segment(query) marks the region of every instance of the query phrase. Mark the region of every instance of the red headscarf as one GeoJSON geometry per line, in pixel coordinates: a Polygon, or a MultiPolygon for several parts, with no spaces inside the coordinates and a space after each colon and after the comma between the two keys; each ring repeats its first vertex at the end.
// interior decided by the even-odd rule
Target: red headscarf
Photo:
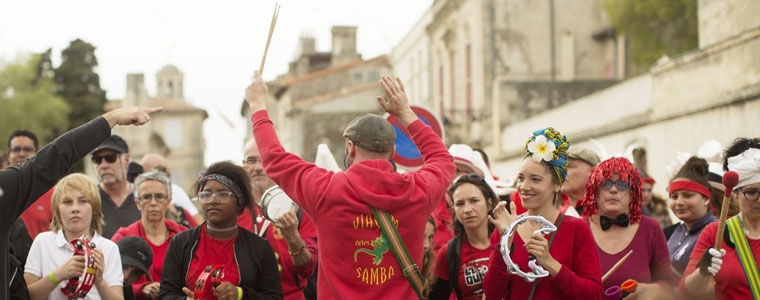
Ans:
{"type": "Polygon", "coordinates": [[[626,181],[630,183],[630,195],[629,214],[630,224],[637,224],[641,219],[642,214],[641,209],[642,200],[641,191],[641,178],[634,165],[625,158],[614,157],[604,161],[595,167],[587,183],[585,195],[581,202],[583,206],[583,217],[590,216],[598,213],[598,199],[596,198],[601,185],[607,180],[611,179],[617,173],[620,181],[626,181]]]}

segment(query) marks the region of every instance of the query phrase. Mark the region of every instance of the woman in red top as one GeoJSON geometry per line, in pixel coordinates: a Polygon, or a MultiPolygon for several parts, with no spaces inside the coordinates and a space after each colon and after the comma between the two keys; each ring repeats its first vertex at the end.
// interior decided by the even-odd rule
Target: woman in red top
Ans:
{"type": "Polygon", "coordinates": [[[690,260],[680,284],[680,289],[691,297],[707,293],[714,294],[716,299],[759,299],[760,287],[756,280],[749,281],[748,278],[757,279],[744,266],[757,268],[757,262],[760,257],[760,138],[739,138],[725,150],[724,168],[738,173],[739,182],[733,190],[733,195],[739,202],[740,211],[738,215],[729,219],[726,226],[720,252],[713,248],[717,237],[718,221],[706,226],[696,244],[690,256],[690,260]],[[735,235],[731,235],[728,224],[733,224],[739,227],[735,235]],[[704,288],[714,281],[714,292],[704,288]],[[738,251],[745,248],[741,244],[746,244],[746,251],[738,251]]]}
{"type": "Polygon", "coordinates": [[[488,268],[483,285],[487,299],[585,299],[602,299],[601,276],[596,253],[588,250],[594,248],[594,242],[587,224],[579,218],[565,217],[559,210],[557,205],[561,200],[560,188],[566,177],[569,144],[564,136],[554,129],[550,127],[545,129],[535,131],[526,144],[527,155],[522,161],[518,175],[517,188],[523,205],[530,216],[542,216],[557,227],[557,231],[544,235],[533,233],[541,227],[537,222],[528,221],[518,226],[512,237],[510,244],[510,258],[521,270],[528,272],[529,255],[535,256],[537,264],[544,268],[550,276],[536,279],[536,282],[527,282],[524,278],[511,274],[508,270],[499,248],[500,239],[506,229],[517,217],[514,203],[511,204],[511,213],[507,212],[504,202],[499,203],[493,211],[494,217],[493,221],[498,229],[491,237],[492,250],[488,268]]]}
{"type": "Polygon", "coordinates": [[[282,299],[283,295],[277,263],[272,247],[266,240],[251,232],[237,227],[237,218],[247,206],[253,203],[249,177],[243,168],[228,162],[220,162],[211,165],[201,176],[198,183],[198,198],[202,205],[202,210],[207,221],[201,225],[177,234],[171,241],[165,259],[161,281],[159,298],[180,300],[193,299],[199,277],[209,267],[223,267],[223,276],[217,277],[218,283],[208,275],[205,288],[196,290],[203,291],[202,299],[234,300],[245,299],[282,299]]]}
{"type": "Polygon", "coordinates": [[[452,200],[454,208],[453,224],[455,236],[449,243],[459,243],[455,246],[460,249],[456,270],[450,270],[449,251],[453,246],[441,248],[436,255],[434,278],[435,283],[430,293],[429,299],[449,299],[453,288],[456,293],[458,299],[481,299],[483,294],[482,279],[488,269],[488,262],[490,254],[490,248],[489,235],[494,231],[494,225],[488,221],[489,213],[499,199],[486,182],[483,177],[477,174],[464,174],[456,178],[447,190],[448,195],[452,200]],[[451,278],[452,271],[456,272],[456,278],[451,278]]]}
{"type": "Polygon", "coordinates": [[[135,198],[138,208],[141,212],[141,219],[127,227],[120,228],[111,239],[114,243],[126,236],[137,236],[148,242],[153,254],[153,261],[147,275],[136,282],[132,284],[132,291],[137,299],[158,299],[161,275],[165,255],[171,238],[178,233],[188,229],[165,217],[172,198],[171,191],[171,181],[165,174],[157,170],[152,170],[138,176],[135,180],[135,198]]]}

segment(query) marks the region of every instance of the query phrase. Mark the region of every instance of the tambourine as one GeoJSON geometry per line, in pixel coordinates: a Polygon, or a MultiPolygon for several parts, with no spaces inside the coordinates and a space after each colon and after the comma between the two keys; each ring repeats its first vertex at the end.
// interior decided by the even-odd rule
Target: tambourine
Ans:
{"type": "Polygon", "coordinates": [[[194,300],[204,300],[204,294],[208,292],[213,293],[213,289],[221,283],[221,280],[224,276],[223,269],[225,265],[208,265],[205,269],[199,276],[196,282],[194,290],[194,300]]]}
{"type": "Polygon", "coordinates": [[[278,186],[273,186],[266,190],[263,194],[261,201],[261,210],[264,217],[268,220],[274,223],[278,222],[280,217],[290,211],[295,211],[298,209],[298,205],[278,186]]]}
{"type": "Polygon", "coordinates": [[[528,282],[533,282],[535,279],[548,276],[549,272],[544,269],[539,265],[536,264],[536,257],[530,256],[528,265],[532,272],[530,273],[526,273],[521,270],[518,265],[511,260],[509,247],[508,246],[509,238],[512,237],[518,225],[522,224],[529,220],[533,220],[542,227],[537,230],[533,233],[539,233],[543,235],[556,231],[557,227],[542,216],[530,216],[526,214],[518,216],[516,220],[512,222],[501,237],[500,248],[501,254],[509,272],[524,278],[528,282]]]}
{"type": "Polygon", "coordinates": [[[89,240],[88,236],[83,235],[79,238],[75,239],[70,242],[74,248],[74,255],[83,255],[85,259],[85,271],[81,281],[78,277],[69,279],[65,287],[61,288],[62,293],[71,300],[73,299],[84,298],[91,289],[95,283],[97,272],[97,270],[94,265],[94,259],[92,256],[92,251],[96,246],[93,242],[89,240]]]}

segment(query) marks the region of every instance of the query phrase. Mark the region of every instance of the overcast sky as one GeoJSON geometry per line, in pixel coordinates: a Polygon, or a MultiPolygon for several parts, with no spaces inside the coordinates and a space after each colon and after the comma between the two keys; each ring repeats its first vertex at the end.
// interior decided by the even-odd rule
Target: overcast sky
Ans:
{"type": "Polygon", "coordinates": [[[144,73],[149,94],[155,96],[155,73],[168,63],[177,66],[185,75],[185,96],[189,102],[207,110],[210,116],[205,125],[207,164],[223,160],[239,160],[242,156],[242,138],[245,124],[239,114],[245,88],[254,69],[258,68],[263,53],[275,3],[279,3],[281,8],[263,75],[268,81],[287,71],[287,65],[295,56],[300,35],[315,36],[318,51],[330,51],[330,27],[337,25],[357,26],[358,50],[365,59],[389,53],[430,6],[434,0],[387,0],[383,1],[329,0],[282,0],[216,1],[180,1],[176,0],[115,2],[111,1],[31,1],[6,1],[0,11],[0,62],[12,61],[20,55],[52,48],[56,67],[60,62],[60,53],[73,39],[80,38],[95,46],[102,86],[109,99],[122,99],[125,93],[127,73],[144,73]],[[232,120],[234,127],[230,127],[222,118],[222,113],[232,120]]]}

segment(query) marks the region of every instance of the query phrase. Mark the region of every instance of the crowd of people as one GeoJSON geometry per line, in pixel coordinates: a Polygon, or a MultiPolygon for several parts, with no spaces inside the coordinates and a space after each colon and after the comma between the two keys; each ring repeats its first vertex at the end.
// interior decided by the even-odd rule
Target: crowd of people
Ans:
{"type": "Polygon", "coordinates": [[[110,132],[115,125],[143,125],[162,108],[119,108],[66,133],[41,149],[35,133],[20,128],[9,136],[7,154],[0,155],[1,243],[0,265],[4,265],[2,299],[69,299],[71,291],[89,299],[570,299],[760,299],[760,277],[755,256],[760,254],[760,138],[738,138],[725,149],[722,164],[692,156],[667,183],[667,201],[651,192],[655,182],[640,165],[621,157],[601,158],[592,149],[576,146],[553,126],[529,133],[514,185],[507,187],[490,172],[485,152],[463,144],[447,145],[412,112],[402,80],[383,75],[379,83],[385,94],[375,99],[385,112],[399,119],[425,161],[415,170],[399,172],[393,160],[397,130],[380,115],[359,115],[345,126],[345,170],[327,170],[283,149],[267,109],[268,88],[257,70],[245,92],[251,115],[253,138],[245,144],[243,162],[218,161],[202,171],[190,194],[171,181],[167,159],[158,153],[144,154],[138,164],[131,156],[126,140],[110,132]],[[282,190],[295,205],[275,218],[266,210],[274,190],[282,190]],[[69,171],[74,163],[89,155],[97,180],[69,171]],[[724,186],[720,178],[730,170],[739,176],[735,186],[724,186]]]}

